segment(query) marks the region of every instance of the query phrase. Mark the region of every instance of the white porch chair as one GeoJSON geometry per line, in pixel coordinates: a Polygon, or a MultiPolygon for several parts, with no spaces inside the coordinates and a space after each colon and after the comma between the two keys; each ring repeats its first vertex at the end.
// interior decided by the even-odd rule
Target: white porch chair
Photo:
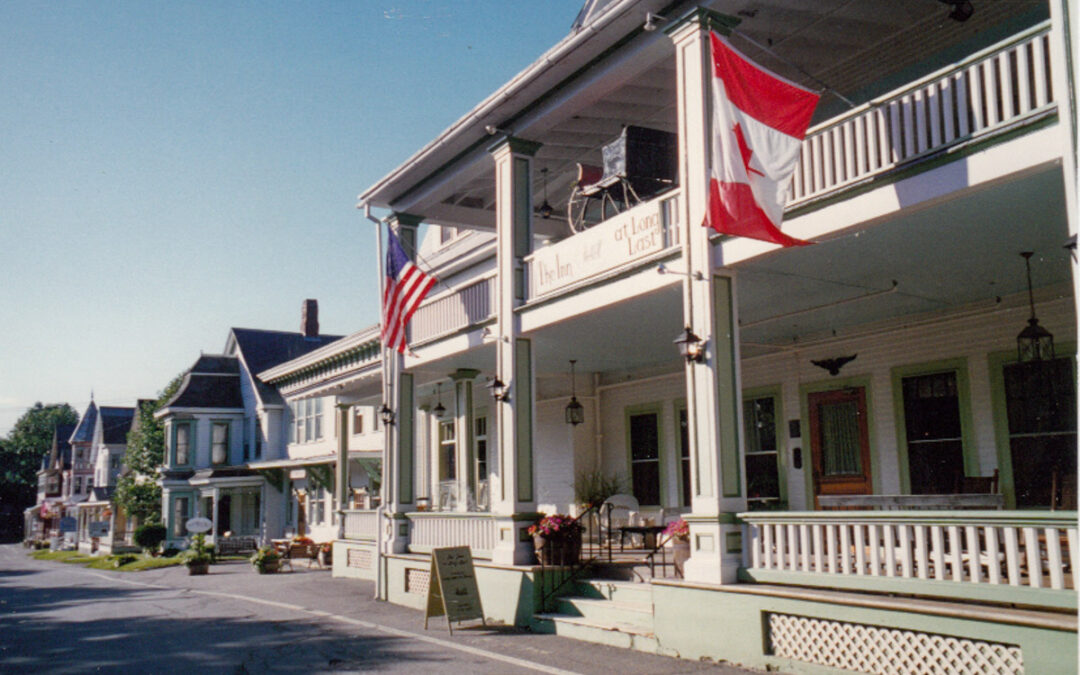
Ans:
{"type": "Polygon", "coordinates": [[[619,533],[620,528],[632,525],[638,514],[640,507],[638,500],[630,494],[617,494],[611,496],[604,502],[600,512],[600,523],[601,541],[607,541],[613,536],[619,533]],[[608,515],[609,504],[610,506],[610,525],[608,515]]]}

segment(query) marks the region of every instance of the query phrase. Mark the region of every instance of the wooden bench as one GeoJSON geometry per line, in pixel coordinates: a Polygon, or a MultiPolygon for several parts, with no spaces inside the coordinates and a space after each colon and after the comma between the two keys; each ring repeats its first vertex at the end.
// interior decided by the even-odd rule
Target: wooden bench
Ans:
{"type": "Polygon", "coordinates": [[[256,538],[252,536],[234,536],[218,540],[217,545],[217,555],[235,555],[247,553],[252,553],[258,549],[256,538]]]}

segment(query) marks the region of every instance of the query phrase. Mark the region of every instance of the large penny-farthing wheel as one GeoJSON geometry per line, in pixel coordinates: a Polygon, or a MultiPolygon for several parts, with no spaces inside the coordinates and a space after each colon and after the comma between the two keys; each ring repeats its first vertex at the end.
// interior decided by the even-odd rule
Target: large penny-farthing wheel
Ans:
{"type": "Polygon", "coordinates": [[[621,176],[614,176],[600,182],[582,185],[580,181],[574,185],[567,203],[567,215],[569,226],[574,233],[581,232],[633,206],[640,201],[629,182],[621,176]]]}

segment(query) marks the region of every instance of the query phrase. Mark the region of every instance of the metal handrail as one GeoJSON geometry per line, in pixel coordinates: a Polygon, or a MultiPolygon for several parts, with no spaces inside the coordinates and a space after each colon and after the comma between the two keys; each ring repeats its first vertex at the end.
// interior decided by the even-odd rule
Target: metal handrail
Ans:
{"type": "MultiPolygon", "coordinates": [[[[595,548],[590,545],[587,549],[583,546],[578,551],[578,556],[568,564],[546,564],[545,559],[553,556],[544,554],[553,552],[557,539],[548,539],[537,551],[542,576],[540,606],[545,612],[549,601],[553,598],[566,586],[597,560],[595,553],[602,552],[602,548],[595,548]],[[585,555],[586,549],[590,554],[585,555]]],[[[599,505],[593,504],[571,521],[569,529],[577,529],[583,533],[586,528],[584,522],[588,522],[587,518],[599,524],[601,506],[608,506],[608,524],[610,529],[610,505],[606,504],[599,505]]],[[[608,560],[611,560],[611,538],[609,532],[608,541],[608,560]]]]}

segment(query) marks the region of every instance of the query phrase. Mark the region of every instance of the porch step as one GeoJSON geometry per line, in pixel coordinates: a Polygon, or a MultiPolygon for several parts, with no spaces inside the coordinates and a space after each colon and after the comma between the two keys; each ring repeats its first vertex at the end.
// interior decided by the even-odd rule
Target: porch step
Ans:
{"type": "Polygon", "coordinates": [[[649,653],[658,653],[659,645],[652,631],[635,626],[621,623],[613,623],[594,621],[586,618],[550,613],[535,615],[538,630],[555,634],[577,640],[623,648],[627,648],[649,653]]]}
{"type": "Polygon", "coordinates": [[[537,630],[588,642],[633,649],[657,654],[659,646],[654,633],[652,590],[651,584],[605,579],[579,580],[574,586],[574,594],[557,598],[557,612],[534,615],[537,630]]]}

